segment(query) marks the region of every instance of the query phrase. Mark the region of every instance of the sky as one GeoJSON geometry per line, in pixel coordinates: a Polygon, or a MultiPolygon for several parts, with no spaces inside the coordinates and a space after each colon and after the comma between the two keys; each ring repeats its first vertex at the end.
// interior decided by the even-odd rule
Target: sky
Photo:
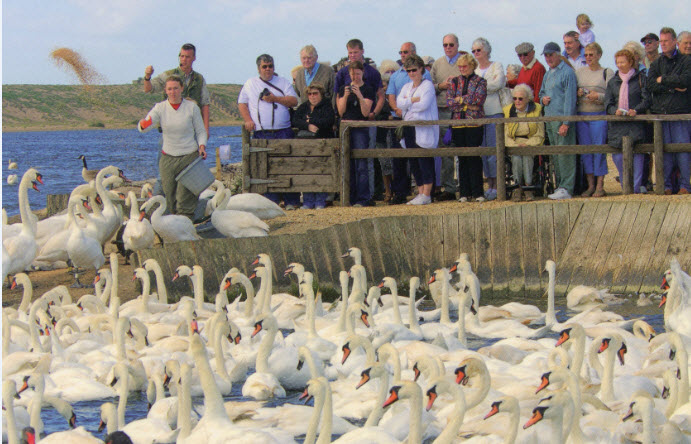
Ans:
{"type": "Polygon", "coordinates": [[[420,56],[442,57],[442,36],[453,31],[459,36],[461,49],[469,50],[474,38],[486,37],[494,48],[490,59],[504,63],[519,63],[513,47],[523,41],[532,41],[539,53],[546,42],[554,41],[563,46],[562,34],[574,29],[578,13],[587,13],[595,25],[593,30],[604,51],[601,65],[613,67],[613,54],[628,40],[638,41],[648,32],[658,32],[662,26],[671,26],[678,32],[691,26],[691,2],[684,0],[651,1],[629,0],[580,1],[492,0],[481,1],[341,0],[199,0],[195,2],[174,0],[2,0],[2,84],[78,84],[77,77],[52,63],[50,52],[64,46],[77,52],[103,77],[106,84],[126,84],[142,76],[147,65],[152,65],[157,73],[175,67],[180,46],[187,41],[197,46],[197,58],[193,68],[204,75],[208,83],[244,83],[249,77],[257,75],[255,59],[262,52],[274,56],[277,74],[288,77],[292,68],[299,64],[299,49],[310,43],[317,48],[320,60],[334,63],[346,55],[345,44],[352,37],[364,41],[365,55],[379,62],[383,59],[397,59],[401,43],[413,40],[420,56]]]}

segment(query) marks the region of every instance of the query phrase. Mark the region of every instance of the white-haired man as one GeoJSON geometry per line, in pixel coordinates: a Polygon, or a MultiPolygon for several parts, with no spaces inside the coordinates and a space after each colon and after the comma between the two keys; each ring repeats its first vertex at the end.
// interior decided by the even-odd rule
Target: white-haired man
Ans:
{"type": "Polygon", "coordinates": [[[304,94],[305,88],[313,82],[321,84],[325,90],[325,98],[332,101],[335,78],[335,73],[330,66],[318,63],[318,54],[316,48],[312,45],[306,45],[300,51],[300,60],[302,67],[296,71],[295,84],[295,90],[300,105],[308,99],[304,94]]]}

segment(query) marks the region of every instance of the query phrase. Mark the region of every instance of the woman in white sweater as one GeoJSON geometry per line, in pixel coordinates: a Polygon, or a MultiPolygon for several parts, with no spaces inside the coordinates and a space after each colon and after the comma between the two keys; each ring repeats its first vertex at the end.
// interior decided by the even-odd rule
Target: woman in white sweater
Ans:
{"type": "Polygon", "coordinates": [[[159,172],[161,179],[162,188],[166,198],[167,210],[174,214],[180,214],[192,219],[196,208],[198,197],[182,185],[178,186],[175,177],[181,172],[199,156],[206,160],[206,151],[207,135],[199,107],[193,100],[182,99],[183,81],[179,76],[171,76],[166,80],[165,89],[167,100],[156,104],[144,119],[139,122],[138,126],[139,132],[146,132],[155,127],[161,126],[163,141],[162,151],[159,161],[159,172]]]}
{"type": "MultiPolygon", "coordinates": [[[[487,94],[484,106],[484,113],[486,118],[499,118],[504,116],[500,96],[501,91],[505,88],[506,82],[505,72],[503,66],[500,62],[494,62],[490,61],[491,51],[492,49],[490,43],[484,38],[481,37],[474,40],[472,47],[472,53],[478,62],[478,66],[475,70],[475,74],[485,79],[487,83],[487,94]]],[[[496,199],[497,195],[496,186],[497,177],[496,164],[496,156],[492,155],[482,156],[483,168],[483,172],[488,182],[488,189],[485,193],[485,198],[488,200],[496,199]]],[[[486,124],[483,129],[483,141],[482,146],[495,148],[496,144],[495,124],[486,124]]]]}
{"type": "MultiPolygon", "coordinates": [[[[423,78],[425,67],[424,61],[418,55],[410,55],[403,65],[412,81],[404,85],[396,100],[396,106],[403,111],[403,120],[411,121],[418,120],[438,120],[438,114],[435,89],[432,82],[423,78]]],[[[410,168],[418,188],[418,195],[407,204],[413,205],[423,205],[431,203],[431,192],[435,177],[435,166],[433,157],[409,158],[410,168]]],[[[406,148],[437,148],[439,136],[439,126],[426,126],[404,127],[404,139],[406,148]]]]}

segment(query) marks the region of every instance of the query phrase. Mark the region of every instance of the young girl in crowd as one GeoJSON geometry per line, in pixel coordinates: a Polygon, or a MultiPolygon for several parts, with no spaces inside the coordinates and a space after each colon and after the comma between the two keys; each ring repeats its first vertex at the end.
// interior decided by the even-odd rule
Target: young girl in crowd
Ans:
{"type": "Polygon", "coordinates": [[[579,40],[582,46],[584,47],[591,43],[595,42],[595,36],[591,28],[594,26],[590,19],[588,15],[582,13],[577,16],[577,28],[579,32],[579,40]]]}

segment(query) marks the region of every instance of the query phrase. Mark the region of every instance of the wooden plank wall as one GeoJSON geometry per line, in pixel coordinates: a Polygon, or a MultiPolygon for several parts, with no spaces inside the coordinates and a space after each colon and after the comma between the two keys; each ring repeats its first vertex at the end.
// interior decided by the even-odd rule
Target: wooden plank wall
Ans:
{"type": "MultiPolygon", "coordinates": [[[[214,295],[224,274],[233,266],[248,274],[252,271],[251,263],[258,253],[268,253],[274,260],[274,288],[287,288],[292,281],[282,273],[290,262],[301,262],[323,283],[337,287],[339,270],[349,269],[353,260],[339,257],[352,245],[361,248],[369,285],[377,284],[384,276],[392,276],[401,281],[416,275],[425,283],[435,268],[449,267],[463,252],[467,253],[485,291],[522,296],[534,295],[547,287],[547,275],[543,273],[545,261],[551,259],[557,262],[557,293],[563,294],[580,283],[621,293],[649,292],[659,288],[662,274],[673,256],[677,257],[685,270],[691,269],[691,201],[660,202],[607,202],[594,200],[590,202],[539,202],[455,215],[370,218],[300,234],[244,239],[218,239],[179,243],[139,252],[139,262],[151,257],[158,259],[166,276],[171,276],[177,266],[198,264],[205,268],[205,289],[208,295],[214,295]]],[[[183,280],[174,282],[168,292],[177,296],[191,294],[191,285],[183,280]]]]}

